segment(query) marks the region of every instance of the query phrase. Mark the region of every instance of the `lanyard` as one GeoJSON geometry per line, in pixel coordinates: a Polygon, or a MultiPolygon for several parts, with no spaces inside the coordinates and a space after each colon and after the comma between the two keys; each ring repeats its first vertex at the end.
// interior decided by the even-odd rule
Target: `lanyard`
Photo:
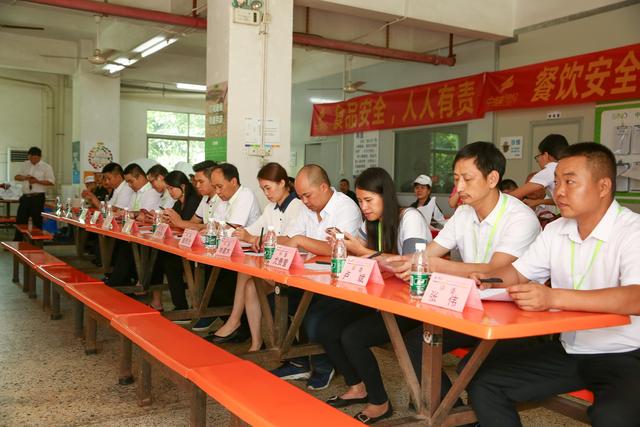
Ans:
{"type": "Polygon", "coordinates": [[[577,282],[575,277],[574,270],[575,243],[572,239],[571,244],[571,276],[573,289],[577,290],[581,288],[585,278],[589,275],[592,269],[595,260],[601,248],[603,241],[599,239],[595,248],[585,272],[579,279],[577,282]]]}
{"type": "Polygon", "coordinates": [[[492,247],[493,242],[497,229],[500,224],[506,210],[508,199],[504,194],[502,197],[502,203],[489,235],[483,256],[479,259],[478,252],[478,241],[477,232],[475,228],[473,229],[474,233],[473,235],[474,239],[475,258],[474,262],[479,263],[479,262],[484,263],[488,262],[489,253],[492,247]]]}
{"type": "Polygon", "coordinates": [[[382,252],[382,225],[380,220],[378,223],[378,251],[382,252]]]}
{"type": "MultiPolygon", "coordinates": [[[[583,283],[585,278],[589,275],[593,267],[594,262],[598,255],[602,245],[603,241],[599,239],[593,252],[585,273],[581,276],[577,282],[576,281],[574,270],[575,247],[575,243],[572,239],[570,243],[571,243],[570,261],[571,263],[570,268],[572,284],[574,290],[580,289],[583,283]]],[[[622,211],[622,207],[620,206],[617,211],[616,218],[622,211]]]]}

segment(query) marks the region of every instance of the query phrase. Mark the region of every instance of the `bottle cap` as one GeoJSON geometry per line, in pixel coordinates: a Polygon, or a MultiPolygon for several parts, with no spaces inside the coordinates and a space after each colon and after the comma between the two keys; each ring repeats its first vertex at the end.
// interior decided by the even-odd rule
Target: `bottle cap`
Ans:
{"type": "Polygon", "coordinates": [[[415,251],[424,251],[426,248],[426,243],[422,243],[416,243],[415,246],[415,251]]]}
{"type": "Polygon", "coordinates": [[[270,231],[274,231],[275,229],[276,228],[272,225],[268,225],[267,230],[270,231]]]}
{"type": "Polygon", "coordinates": [[[344,239],[344,234],[342,233],[336,233],[335,235],[336,239],[344,239]]]}

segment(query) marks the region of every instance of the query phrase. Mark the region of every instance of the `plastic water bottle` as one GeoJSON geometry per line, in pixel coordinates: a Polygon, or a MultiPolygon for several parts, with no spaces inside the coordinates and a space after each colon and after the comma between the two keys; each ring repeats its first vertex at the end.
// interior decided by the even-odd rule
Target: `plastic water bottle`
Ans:
{"type": "Polygon", "coordinates": [[[346,247],[344,241],[344,234],[340,233],[335,233],[335,241],[332,248],[331,265],[331,274],[332,278],[337,278],[342,271],[344,267],[346,261],[347,253],[346,247]]]}
{"type": "Polygon", "coordinates": [[[272,225],[267,226],[267,232],[265,236],[263,241],[264,245],[264,260],[269,261],[272,257],[277,243],[277,239],[275,231],[275,227],[272,225]]]}
{"type": "Polygon", "coordinates": [[[55,200],[56,206],[55,216],[61,216],[62,212],[62,201],[60,196],[57,196],[55,200]]]}
{"type": "Polygon", "coordinates": [[[104,219],[105,217],[106,219],[107,211],[107,205],[105,201],[101,201],[100,203],[100,207],[99,209],[104,219]]]}
{"type": "Polygon", "coordinates": [[[158,227],[162,222],[162,211],[159,209],[157,209],[153,211],[152,233],[154,233],[158,227]]]}
{"type": "Polygon", "coordinates": [[[428,258],[426,254],[426,243],[415,243],[415,252],[413,255],[412,264],[410,274],[410,294],[411,298],[421,298],[426,290],[430,275],[428,263],[428,258]]]}
{"type": "Polygon", "coordinates": [[[66,203],[66,208],[65,206],[66,211],[65,214],[65,218],[72,218],[72,211],[71,198],[67,198],[66,203]]]}
{"type": "Polygon", "coordinates": [[[211,222],[217,222],[216,239],[216,247],[220,245],[223,239],[226,237],[225,232],[225,221],[215,221],[211,220],[211,222]]]}
{"type": "Polygon", "coordinates": [[[214,221],[208,221],[205,233],[203,240],[203,243],[206,249],[216,249],[218,245],[218,240],[216,222],[214,221]]]}

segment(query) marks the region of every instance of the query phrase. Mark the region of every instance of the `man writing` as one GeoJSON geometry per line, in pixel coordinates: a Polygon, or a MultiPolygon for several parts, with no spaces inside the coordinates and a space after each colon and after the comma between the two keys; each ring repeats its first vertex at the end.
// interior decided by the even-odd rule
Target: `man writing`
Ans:
{"type": "Polygon", "coordinates": [[[559,340],[543,343],[515,355],[494,360],[482,366],[468,387],[471,403],[482,426],[521,426],[515,405],[520,402],[544,399],[551,396],[585,388],[594,392],[595,400],[587,412],[593,426],[636,426],[640,415],[640,407],[637,403],[640,386],[640,265],[637,260],[640,249],[640,216],[621,206],[614,200],[616,171],[615,157],[608,148],[596,143],[580,143],[568,147],[556,169],[554,198],[563,217],[548,225],[523,256],[512,264],[489,272],[485,276],[500,277],[508,287],[509,294],[521,309],[531,311],[545,311],[551,309],[614,313],[631,315],[631,325],[562,333],[559,340]],[[551,287],[541,285],[550,279],[551,287]]]}
{"type": "MultiPolygon", "coordinates": [[[[27,156],[28,160],[24,162],[21,172],[14,177],[16,181],[22,182],[23,188],[23,194],[20,198],[16,219],[16,224],[27,224],[30,217],[34,227],[42,229],[42,218],[41,214],[44,209],[46,187],[54,185],[55,181],[53,170],[51,166],[41,160],[42,153],[39,147],[31,147],[28,151],[27,156]]],[[[17,229],[13,240],[18,241],[22,240],[22,234],[17,229]]]]}

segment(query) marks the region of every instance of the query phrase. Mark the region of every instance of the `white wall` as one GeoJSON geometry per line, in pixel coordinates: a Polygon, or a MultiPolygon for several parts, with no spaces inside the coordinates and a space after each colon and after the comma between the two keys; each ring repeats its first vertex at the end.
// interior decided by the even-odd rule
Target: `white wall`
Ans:
{"type": "MultiPolygon", "coordinates": [[[[203,95],[201,99],[181,99],[173,97],[164,97],[160,94],[139,96],[122,94],[120,108],[120,158],[116,160],[124,165],[133,160],[147,157],[146,126],[146,112],[149,110],[154,110],[178,112],[197,113],[204,114],[205,108],[203,95]]],[[[164,165],[170,167],[174,165],[164,165]]]]}

